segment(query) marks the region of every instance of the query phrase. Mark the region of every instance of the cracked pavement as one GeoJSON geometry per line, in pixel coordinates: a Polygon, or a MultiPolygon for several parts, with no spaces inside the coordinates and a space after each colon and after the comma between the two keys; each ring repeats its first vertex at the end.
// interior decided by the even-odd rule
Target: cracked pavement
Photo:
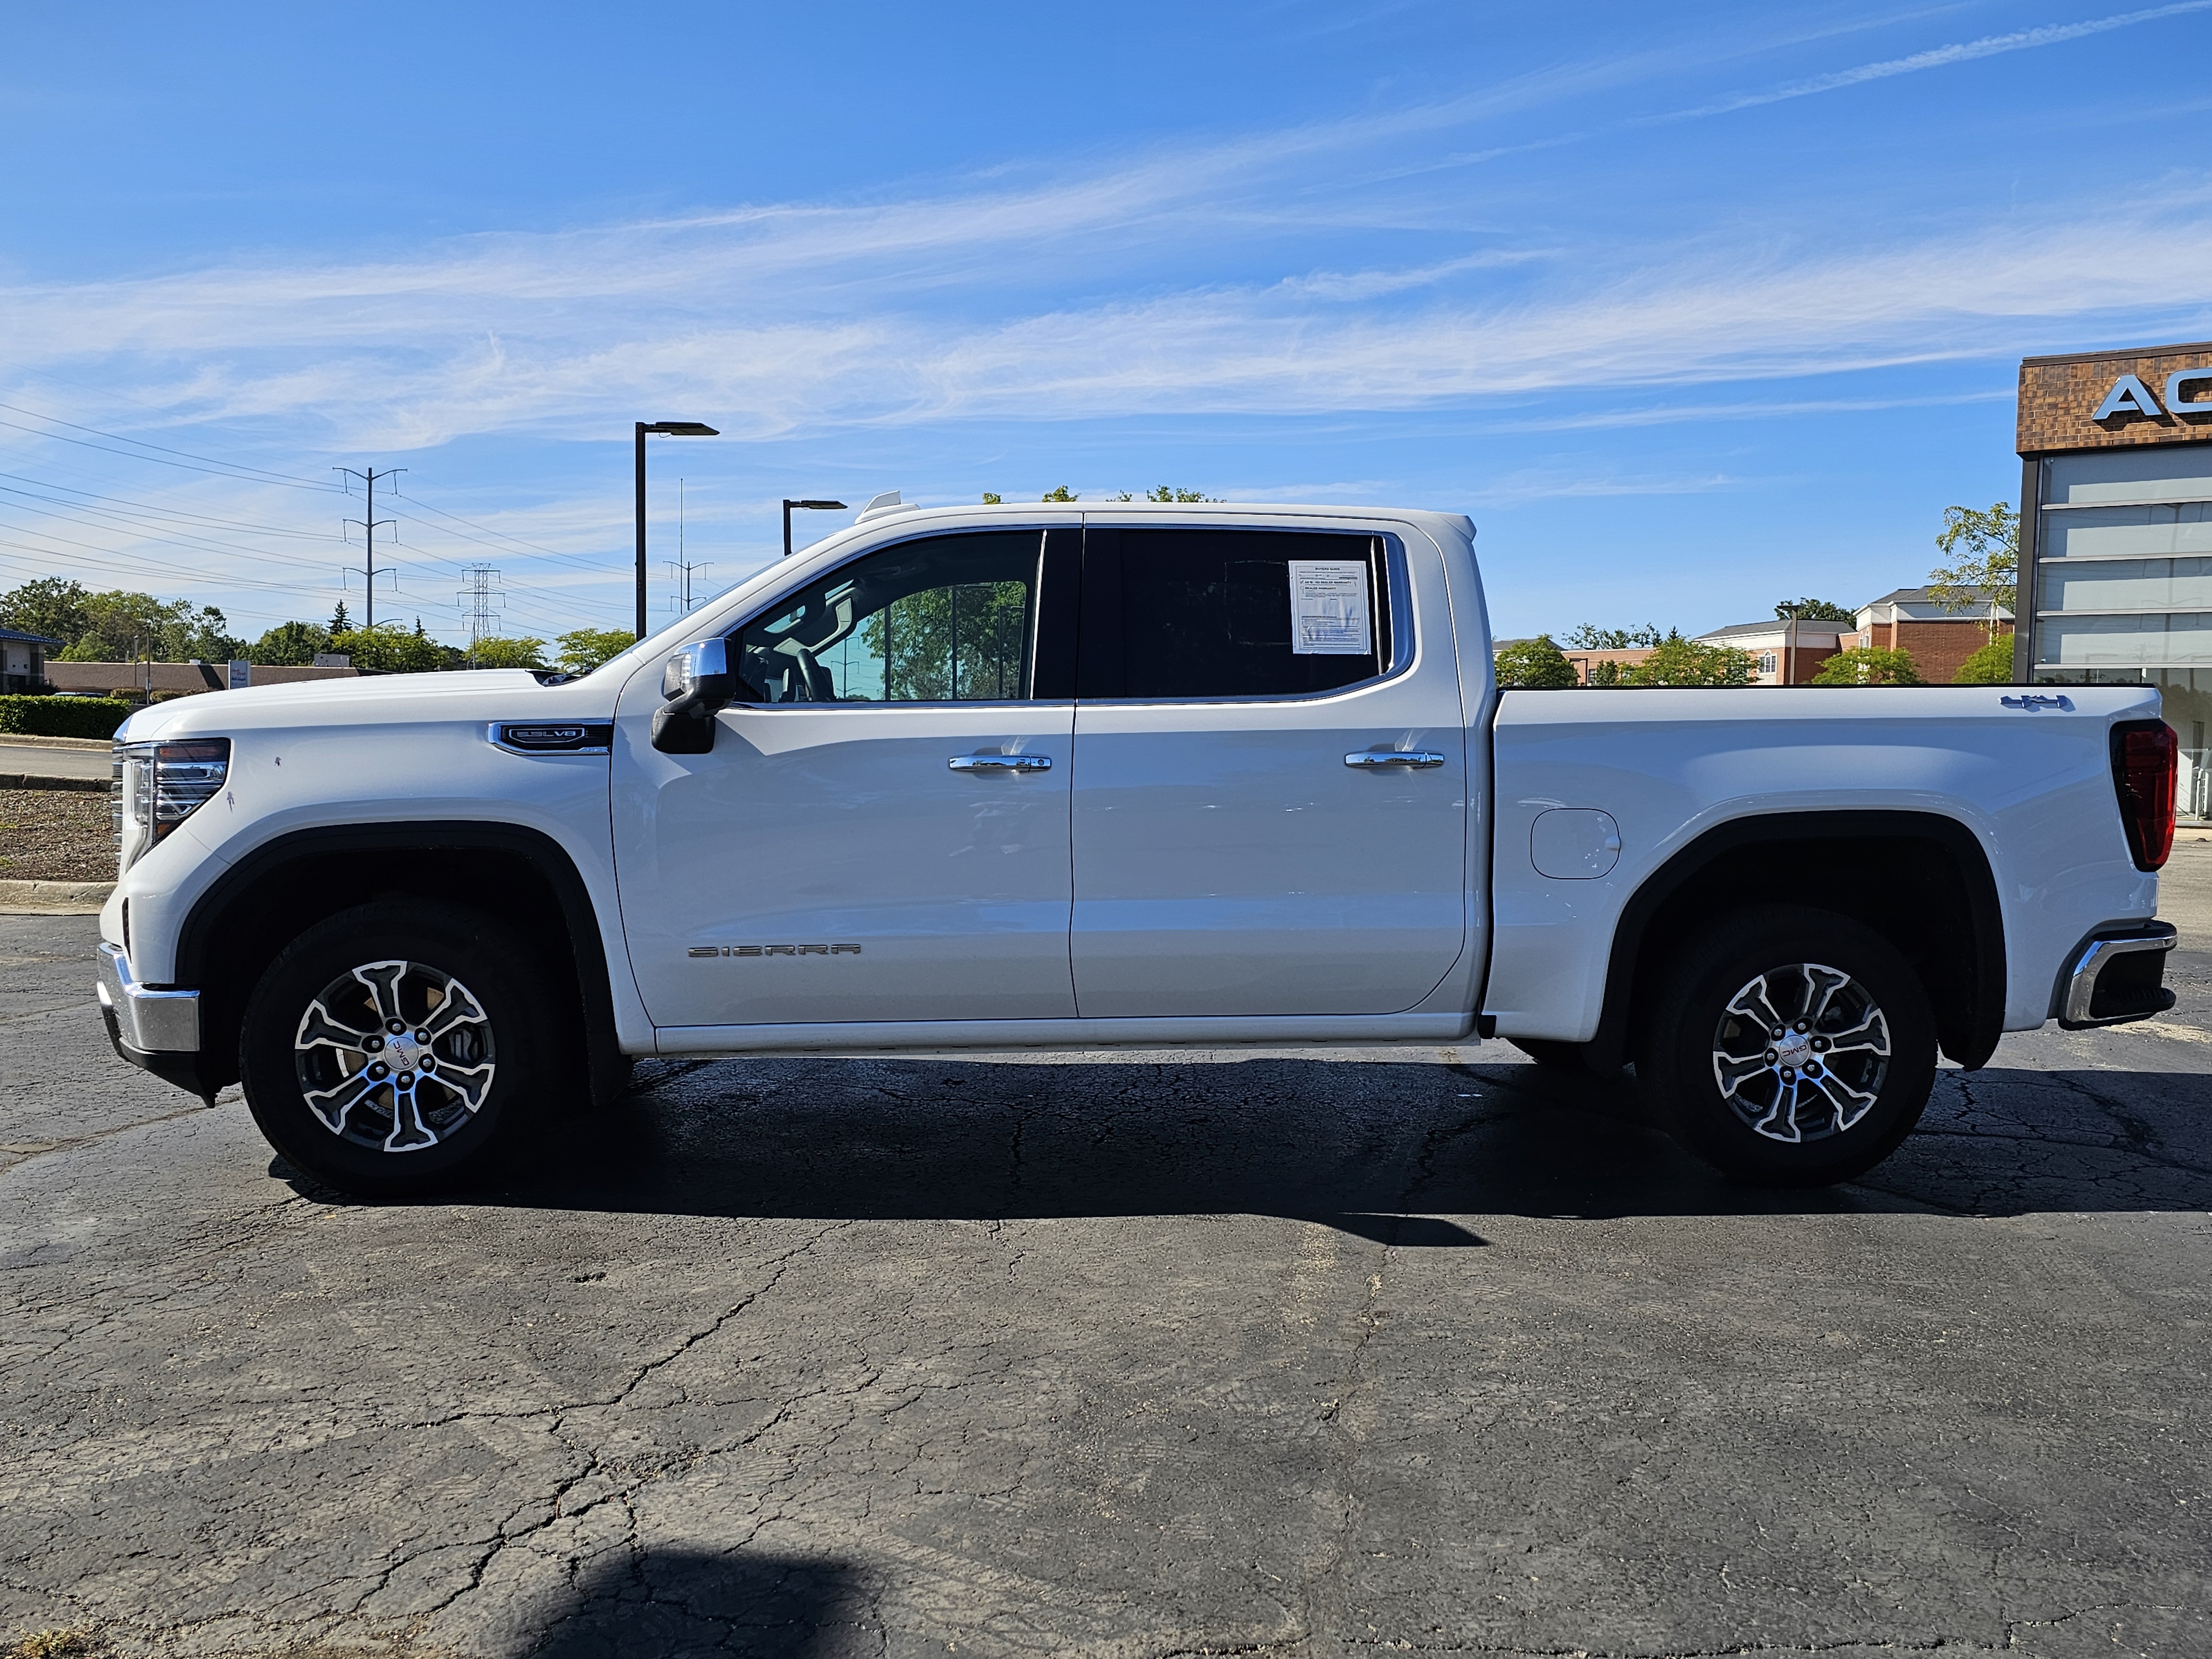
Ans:
{"type": "Polygon", "coordinates": [[[1384,1655],[2202,1654],[2212,1651],[2212,1456],[2205,1443],[2212,1312],[2212,842],[2178,852],[2166,911],[2183,923],[2173,1013],[2119,1033],[2009,1036],[1983,1073],[1944,1073],[1921,1133],[1863,1183],[1823,1194],[1765,1194],[1723,1183],[1648,1123],[1625,1088],[1541,1073],[1503,1045],[1382,1054],[649,1062],[618,1115],[564,1126],[501,1188],[420,1206],[341,1203],[276,1164],[233,1091],[210,1109],[112,1058],[90,994],[91,917],[0,917],[0,1637],[81,1627],[123,1654],[1384,1655]]]}

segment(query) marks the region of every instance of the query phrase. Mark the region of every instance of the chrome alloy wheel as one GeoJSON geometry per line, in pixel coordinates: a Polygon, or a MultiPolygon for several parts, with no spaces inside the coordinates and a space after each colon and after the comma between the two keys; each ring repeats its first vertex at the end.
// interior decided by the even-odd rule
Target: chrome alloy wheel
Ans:
{"type": "Polygon", "coordinates": [[[294,1065],[306,1105],[331,1133],[357,1145],[397,1153],[435,1147],[471,1121],[490,1088],[495,1070],[492,1029],[478,1000],[454,977],[423,963],[390,959],[357,966],[330,983],[308,1006],[296,1030],[294,1065]]]}
{"type": "Polygon", "coordinates": [[[1712,1070],[1722,1097],[1751,1129],[1773,1140],[1792,1143],[1824,1139],[1852,1129],[1875,1103],[1890,1065],[1891,1042],[1887,1020],[1869,991],[1845,972],[1819,963],[1800,963],[1768,970],[1748,981],[1729,1000],[1713,1038],[1712,1070]]]}

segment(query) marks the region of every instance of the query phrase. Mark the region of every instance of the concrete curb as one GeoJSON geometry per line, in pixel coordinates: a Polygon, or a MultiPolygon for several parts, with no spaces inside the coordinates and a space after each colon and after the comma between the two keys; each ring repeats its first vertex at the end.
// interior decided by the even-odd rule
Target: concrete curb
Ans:
{"type": "Polygon", "coordinates": [[[106,793],[112,789],[112,779],[76,777],[52,775],[0,771],[0,790],[54,791],[106,793]]]}
{"type": "Polygon", "coordinates": [[[112,739],[74,738],[6,732],[0,734],[0,748],[16,746],[69,749],[89,751],[109,751],[113,747],[112,739]]]}
{"type": "Polygon", "coordinates": [[[51,880],[0,880],[0,914],[76,915],[97,915],[112,893],[115,884],[109,882],[76,883],[51,880]]]}

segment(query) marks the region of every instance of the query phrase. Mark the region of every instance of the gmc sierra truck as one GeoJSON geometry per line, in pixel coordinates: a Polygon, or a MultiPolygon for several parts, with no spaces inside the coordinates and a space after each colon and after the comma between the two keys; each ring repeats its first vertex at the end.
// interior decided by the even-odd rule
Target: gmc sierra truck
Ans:
{"type": "Polygon", "coordinates": [[[120,879],[101,916],[98,991],[119,1055],[206,1097],[236,1079],[266,1137],[297,1170],[347,1192],[398,1196],[475,1176],[559,1110],[609,1110],[635,1057],[909,1051],[1463,1044],[1504,1037],[1543,1063],[1633,1077],[1681,1140],[1737,1179],[1791,1185],[1847,1179],[1888,1155],[1920,1116],[1940,1053],[1971,1070],[2007,1031],[2138,1020],[2168,1006],[2156,878],[2172,842],[2176,744],[2148,687],[1498,690],[1470,520],[1439,513],[1220,505],[917,507],[892,497],[583,676],[504,671],[378,678],[196,696],[132,714],[115,746],[120,879]]]}

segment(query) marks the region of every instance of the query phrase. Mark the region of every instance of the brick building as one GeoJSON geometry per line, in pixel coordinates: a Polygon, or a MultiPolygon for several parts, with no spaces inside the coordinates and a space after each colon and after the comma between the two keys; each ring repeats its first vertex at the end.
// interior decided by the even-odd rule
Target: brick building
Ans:
{"type": "Polygon", "coordinates": [[[1778,619],[1725,626],[1697,636],[1697,643],[1728,647],[1748,653],[1753,659],[1752,684],[1766,685],[1796,685],[1808,683],[1838,647],[1839,632],[1846,625],[1831,621],[1778,619]]]}
{"type": "Polygon", "coordinates": [[[1575,668],[1580,683],[1586,686],[1592,683],[1593,672],[1601,665],[1611,664],[1622,672],[1638,666],[1652,655],[1650,648],[1585,649],[1562,647],[1563,653],[1575,668]]]}
{"type": "MultiPolygon", "coordinates": [[[[50,659],[46,665],[46,679],[55,691],[106,693],[127,688],[189,693],[227,689],[228,684],[228,665],[200,662],[180,664],[135,662],[66,662],[50,659]]],[[[252,665],[249,684],[258,686],[358,676],[355,668],[252,665]]]]}
{"type": "MultiPolygon", "coordinates": [[[[1978,590],[1975,607],[1963,611],[1946,611],[1924,587],[1896,589],[1858,609],[1855,629],[1840,635],[1841,648],[1905,649],[1914,658],[1923,678],[1931,684],[1948,684],[1968,658],[1989,642],[1991,630],[1990,606],[1978,590]]],[[[2014,612],[1999,605],[1995,609],[1996,633],[2001,639],[2013,633],[2014,612]]]]}

